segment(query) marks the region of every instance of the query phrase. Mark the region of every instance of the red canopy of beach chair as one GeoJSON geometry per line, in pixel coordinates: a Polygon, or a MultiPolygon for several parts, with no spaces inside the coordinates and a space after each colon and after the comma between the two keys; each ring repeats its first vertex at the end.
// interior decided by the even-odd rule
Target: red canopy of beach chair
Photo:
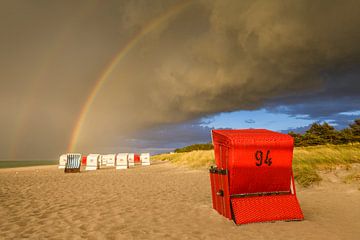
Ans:
{"type": "Polygon", "coordinates": [[[87,160],[87,156],[82,156],[82,165],[84,165],[85,167],[87,160]]]}
{"type": "Polygon", "coordinates": [[[136,154],[134,154],[134,162],[136,163],[140,163],[140,155],[136,154]]]}

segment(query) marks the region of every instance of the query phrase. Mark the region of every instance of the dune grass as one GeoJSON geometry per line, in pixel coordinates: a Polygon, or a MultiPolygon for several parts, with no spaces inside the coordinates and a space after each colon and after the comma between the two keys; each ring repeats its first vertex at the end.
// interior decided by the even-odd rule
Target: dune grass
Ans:
{"type": "Polygon", "coordinates": [[[357,173],[353,173],[348,175],[344,178],[344,182],[347,183],[351,183],[355,181],[358,182],[360,182],[360,172],[355,172],[357,173]]]}
{"type": "Polygon", "coordinates": [[[337,167],[342,167],[349,168],[354,163],[360,163],[360,144],[351,144],[347,145],[326,145],[322,146],[302,147],[295,148],[294,153],[293,168],[296,181],[303,186],[309,186],[315,183],[320,181],[321,179],[317,172],[319,170],[331,170],[337,167]]]}
{"type": "Polygon", "coordinates": [[[181,153],[166,154],[163,154],[152,156],[152,159],[164,161],[165,159],[174,163],[188,166],[192,168],[207,168],[214,164],[215,162],[214,155],[214,151],[212,150],[198,150],[194,151],[181,153]]]}
{"type": "MultiPolygon", "coordinates": [[[[319,170],[331,170],[337,167],[342,167],[349,168],[354,163],[360,163],[360,144],[350,144],[348,145],[327,145],[307,147],[299,147],[294,149],[293,168],[296,181],[302,186],[307,187],[322,180],[318,173],[319,170]]],[[[201,150],[199,151],[195,151],[183,153],[164,154],[153,156],[153,159],[162,161],[167,160],[176,164],[185,165],[194,168],[207,168],[215,163],[213,150],[201,150]]]]}

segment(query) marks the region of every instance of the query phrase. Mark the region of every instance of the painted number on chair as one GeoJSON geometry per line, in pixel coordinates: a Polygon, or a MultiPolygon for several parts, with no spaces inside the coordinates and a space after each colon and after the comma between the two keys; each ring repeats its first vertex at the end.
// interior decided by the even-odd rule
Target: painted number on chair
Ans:
{"type": "Polygon", "coordinates": [[[272,158],[270,156],[270,150],[267,150],[266,155],[264,156],[264,155],[263,151],[259,150],[257,152],[256,150],[255,156],[256,162],[256,166],[260,167],[263,163],[269,165],[267,166],[271,166],[272,162],[272,158]],[[264,160],[264,157],[266,158],[264,160]]]}

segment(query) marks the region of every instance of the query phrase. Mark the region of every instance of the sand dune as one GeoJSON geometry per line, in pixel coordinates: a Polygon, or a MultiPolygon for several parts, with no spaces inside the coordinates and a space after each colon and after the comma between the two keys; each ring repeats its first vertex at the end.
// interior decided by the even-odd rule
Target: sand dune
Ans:
{"type": "Polygon", "coordinates": [[[138,167],[124,171],[116,171],[112,169],[103,169],[92,172],[83,172],[79,174],[65,174],[55,166],[32,167],[0,170],[0,239],[9,239],[27,238],[36,239],[360,239],[360,195],[359,186],[352,184],[344,184],[331,174],[324,174],[325,180],[318,186],[307,189],[298,189],[298,195],[306,220],[301,222],[284,222],[253,224],[237,226],[231,221],[226,220],[212,209],[208,172],[203,170],[191,170],[165,162],[159,162],[149,167],[138,167]]]}

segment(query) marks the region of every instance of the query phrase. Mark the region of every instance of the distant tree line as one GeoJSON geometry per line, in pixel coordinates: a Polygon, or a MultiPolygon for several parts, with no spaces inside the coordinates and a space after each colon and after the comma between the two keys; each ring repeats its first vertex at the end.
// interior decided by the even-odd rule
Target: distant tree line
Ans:
{"type": "Polygon", "coordinates": [[[191,145],[181,148],[180,148],[173,150],[177,153],[188,152],[199,150],[209,150],[213,149],[213,147],[212,143],[206,143],[204,144],[195,144],[191,145]]]}
{"type": "MultiPolygon", "coordinates": [[[[296,133],[292,131],[287,133],[294,138],[294,144],[296,147],[303,146],[310,146],[330,144],[338,145],[339,144],[345,144],[357,142],[360,142],[360,119],[356,119],[349,127],[341,130],[337,130],[332,126],[325,122],[323,124],[317,123],[313,123],[309,129],[303,134],[296,133]]],[[[175,153],[189,152],[199,150],[210,150],[214,148],[211,142],[210,143],[200,144],[195,144],[191,145],[181,148],[175,149],[175,153]]]]}
{"type": "Polygon", "coordinates": [[[327,123],[326,122],[322,124],[318,123],[313,123],[309,129],[303,134],[294,133],[293,131],[287,133],[294,138],[294,143],[296,147],[301,146],[309,146],[329,144],[345,144],[357,142],[360,142],[360,119],[356,119],[353,123],[349,125],[349,127],[341,130],[337,130],[332,126],[327,123]]]}

